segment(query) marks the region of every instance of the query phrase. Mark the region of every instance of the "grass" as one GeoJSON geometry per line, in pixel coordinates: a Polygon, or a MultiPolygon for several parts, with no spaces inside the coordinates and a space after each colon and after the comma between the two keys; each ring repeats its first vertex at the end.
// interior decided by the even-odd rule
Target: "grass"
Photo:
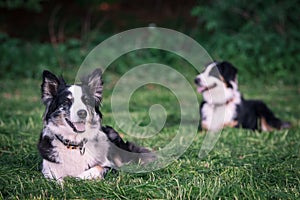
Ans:
{"type": "MultiPolygon", "coordinates": [[[[246,97],[263,99],[272,107],[276,114],[293,123],[293,128],[289,130],[263,133],[237,129],[225,129],[213,150],[208,156],[200,161],[198,155],[204,136],[203,132],[198,133],[194,139],[192,144],[181,157],[166,167],[153,172],[137,174],[123,172],[109,173],[105,180],[95,181],[77,181],[71,178],[67,179],[63,187],[54,182],[44,179],[40,171],[41,158],[38,153],[36,146],[42,126],[41,117],[44,109],[40,101],[40,80],[24,79],[20,80],[1,80],[0,87],[0,165],[0,199],[300,199],[300,147],[299,120],[296,116],[300,116],[299,102],[299,91],[297,86],[283,85],[266,85],[261,82],[240,86],[246,97]]],[[[165,89],[149,87],[144,87],[133,96],[131,110],[141,123],[146,123],[148,119],[145,113],[157,98],[165,106],[170,118],[159,137],[139,142],[144,145],[158,148],[165,143],[164,138],[171,138],[178,125],[178,109],[171,109],[176,99],[165,89]]],[[[109,101],[113,87],[112,81],[118,77],[108,73],[105,89],[105,96],[102,108],[105,123],[115,125],[110,110],[109,101]]]]}

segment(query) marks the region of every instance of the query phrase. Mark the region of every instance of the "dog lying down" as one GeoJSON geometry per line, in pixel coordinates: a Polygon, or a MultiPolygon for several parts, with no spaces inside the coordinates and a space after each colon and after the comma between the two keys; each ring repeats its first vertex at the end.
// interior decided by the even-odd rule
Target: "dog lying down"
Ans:
{"type": "Polygon", "coordinates": [[[203,94],[203,101],[200,106],[201,126],[203,129],[210,130],[219,130],[224,127],[238,127],[255,130],[270,131],[276,129],[281,129],[290,128],[290,123],[282,121],[274,115],[272,111],[268,108],[264,102],[257,100],[245,100],[242,96],[238,89],[237,70],[231,63],[225,61],[223,62],[213,62],[206,66],[205,70],[195,78],[195,82],[198,92],[203,94]]]}
{"type": "Polygon", "coordinates": [[[81,179],[102,179],[109,169],[116,169],[125,164],[132,163],[146,164],[154,160],[156,156],[147,149],[128,142],[124,142],[118,133],[112,128],[101,124],[102,115],[99,109],[100,103],[102,99],[102,92],[103,84],[100,69],[97,69],[90,74],[82,78],[80,84],[72,85],[67,85],[63,78],[59,78],[47,70],[43,72],[43,82],[41,86],[42,100],[46,108],[43,118],[43,128],[38,145],[38,149],[43,159],[42,166],[42,172],[46,178],[53,179],[60,181],[66,176],[75,177],[81,179]]]}

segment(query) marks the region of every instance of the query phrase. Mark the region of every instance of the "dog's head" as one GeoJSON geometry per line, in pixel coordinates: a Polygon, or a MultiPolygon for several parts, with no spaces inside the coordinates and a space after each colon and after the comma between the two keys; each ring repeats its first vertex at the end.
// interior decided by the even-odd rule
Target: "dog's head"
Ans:
{"type": "Polygon", "coordinates": [[[231,63],[224,61],[222,62],[213,62],[207,65],[204,71],[198,75],[195,79],[195,83],[197,87],[198,92],[202,94],[205,101],[211,104],[222,104],[227,102],[234,97],[234,93],[238,90],[237,79],[237,70],[231,63]]]}
{"type": "Polygon", "coordinates": [[[43,81],[41,86],[42,100],[46,108],[43,118],[45,124],[53,126],[65,131],[67,133],[84,133],[88,129],[95,128],[99,129],[101,117],[101,114],[99,108],[102,98],[102,87],[101,70],[97,69],[90,74],[81,78],[81,84],[67,85],[62,77],[58,77],[48,71],[43,71],[43,81]]]}

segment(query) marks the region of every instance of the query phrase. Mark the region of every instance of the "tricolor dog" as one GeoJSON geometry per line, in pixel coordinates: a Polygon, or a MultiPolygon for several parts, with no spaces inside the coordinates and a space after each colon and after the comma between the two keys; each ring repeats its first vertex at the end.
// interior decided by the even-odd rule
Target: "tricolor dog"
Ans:
{"type": "Polygon", "coordinates": [[[154,154],[145,148],[137,146],[129,142],[124,142],[117,132],[112,128],[108,126],[106,127],[101,124],[102,115],[99,109],[100,103],[102,99],[102,93],[103,87],[101,70],[97,69],[88,75],[81,78],[81,84],[67,85],[63,78],[60,78],[48,71],[43,71],[43,81],[41,86],[42,100],[46,108],[43,117],[43,128],[38,145],[38,149],[43,159],[42,164],[42,172],[46,178],[61,180],[66,176],[75,177],[81,179],[101,179],[110,168],[117,168],[127,163],[135,162],[146,163],[153,159],[154,154]]]}
{"type": "Polygon", "coordinates": [[[198,92],[203,95],[203,101],[200,107],[201,125],[202,129],[211,130],[218,130],[224,127],[239,127],[247,129],[269,131],[276,129],[290,128],[290,123],[283,121],[276,117],[272,111],[267,107],[265,103],[259,100],[245,100],[242,96],[238,89],[237,70],[231,63],[225,61],[223,62],[213,62],[206,66],[205,70],[195,78],[195,82],[198,92]]]}

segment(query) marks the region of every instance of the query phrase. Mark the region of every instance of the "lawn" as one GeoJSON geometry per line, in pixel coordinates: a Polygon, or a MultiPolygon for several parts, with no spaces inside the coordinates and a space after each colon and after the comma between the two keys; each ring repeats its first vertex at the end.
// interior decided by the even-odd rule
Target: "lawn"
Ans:
{"type": "MultiPolygon", "coordinates": [[[[41,118],[44,108],[40,100],[40,88],[41,80],[33,79],[19,79],[13,80],[3,79],[0,83],[0,165],[0,199],[7,199],[300,199],[300,149],[299,118],[300,114],[299,99],[299,89],[297,85],[288,85],[280,83],[266,84],[262,81],[240,83],[240,88],[246,98],[257,98],[265,100],[279,117],[292,122],[293,128],[289,130],[266,132],[258,132],[236,129],[224,129],[212,152],[205,158],[199,160],[198,155],[205,133],[198,132],[192,143],[182,156],[171,163],[166,167],[152,172],[136,174],[123,172],[109,173],[104,180],[90,181],[79,181],[69,178],[65,181],[63,187],[55,182],[44,179],[40,171],[41,160],[36,146],[42,126],[41,118]]],[[[148,140],[138,141],[140,144],[157,149],[173,137],[174,132],[178,126],[179,116],[174,95],[170,95],[170,91],[157,86],[141,87],[134,95],[131,104],[131,111],[136,118],[140,119],[139,123],[147,123],[147,112],[149,107],[157,101],[165,107],[169,116],[165,128],[155,137],[148,140]]],[[[110,112],[110,98],[112,94],[113,86],[112,82],[116,81],[119,75],[109,74],[105,78],[104,102],[101,109],[104,115],[104,124],[116,125],[110,112]]],[[[189,74],[188,77],[192,79],[195,74],[189,74]]],[[[124,133],[124,139],[128,139],[126,133],[124,133]]]]}

